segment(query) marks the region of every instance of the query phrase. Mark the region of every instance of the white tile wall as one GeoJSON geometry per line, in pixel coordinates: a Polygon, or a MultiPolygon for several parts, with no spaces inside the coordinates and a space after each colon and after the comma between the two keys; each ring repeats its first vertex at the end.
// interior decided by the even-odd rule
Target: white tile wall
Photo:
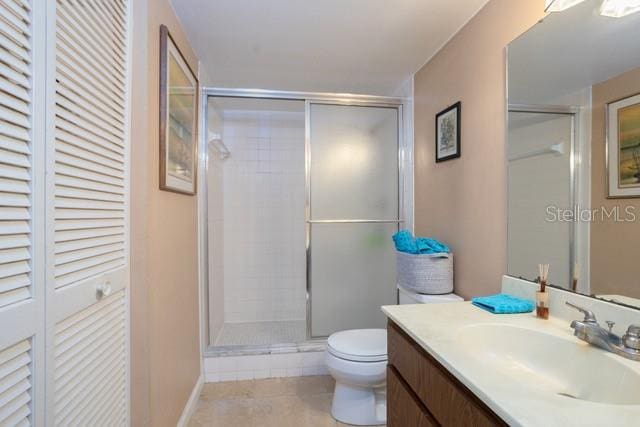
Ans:
{"type": "MultiPolygon", "coordinates": [[[[209,290],[208,294],[209,302],[209,341],[214,343],[222,329],[224,321],[224,193],[224,177],[223,172],[224,164],[219,152],[215,148],[208,146],[207,184],[208,220],[208,255],[209,259],[208,270],[209,290]]],[[[222,119],[214,109],[210,109],[208,125],[211,133],[222,133],[222,119]]]]}
{"type": "Polygon", "coordinates": [[[305,237],[304,113],[265,111],[226,111],[224,119],[223,138],[232,155],[224,164],[224,312],[225,322],[245,322],[306,319],[305,237]]]}
{"type": "Polygon", "coordinates": [[[222,357],[207,357],[204,364],[205,382],[233,381],[241,380],[271,378],[301,376],[329,375],[324,359],[325,355],[323,351],[309,352],[285,353],[281,354],[275,353],[260,355],[230,356],[222,357]]]}

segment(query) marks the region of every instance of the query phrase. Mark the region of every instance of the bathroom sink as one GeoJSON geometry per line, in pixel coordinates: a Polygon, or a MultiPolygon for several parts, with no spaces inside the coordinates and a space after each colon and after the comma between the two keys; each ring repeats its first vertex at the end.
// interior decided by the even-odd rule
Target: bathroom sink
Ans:
{"type": "Polygon", "coordinates": [[[465,326],[459,330],[458,341],[464,344],[465,349],[483,368],[490,368],[492,372],[510,377],[522,384],[530,385],[563,399],[575,399],[603,404],[624,405],[640,405],[640,374],[631,368],[616,356],[578,341],[571,336],[562,337],[527,328],[501,324],[483,324],[465,326]]]}

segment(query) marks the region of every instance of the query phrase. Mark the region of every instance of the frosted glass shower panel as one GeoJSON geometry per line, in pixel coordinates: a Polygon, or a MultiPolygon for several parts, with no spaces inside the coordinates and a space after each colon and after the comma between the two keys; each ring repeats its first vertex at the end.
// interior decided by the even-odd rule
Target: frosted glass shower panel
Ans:
{"type": "Polygon", "coordinates": [[[312,143],[310,163],[311,197],[311,219],[316,220],[353,219],[366,219],[381,220],[396,219],[398,215],[398,109],[392,108],[320,104],[310,104],[310,138],[312,143]]]}
{"type": "Polygon", "coordinates": [[[387,107],[310,103],[309,141],[308,152],[310,204],[309,233],[309,279],[312,337],[323,337],[339,330],[359,328],[384,328],[386,322],[379,306],[396,303],[395,272],[395,258],[391,236],[399,229],[399,196],[398,139],[399,109],[387,107]]]}
{"type": "Polygon", "coordinates": [[[397,230],[397,224],[389,223],[368,223],[364,224],[340,223],[338,224],[313,224],[311,229],[312,249],[311,275],[312,281],[311,296],[312,336],[327,336],[338,330],[368,328],[384,328],[386,320],[380,309],[382,305],[394,304],[396,300],[395,275],[395,256],[391,237],[397,230]]]}

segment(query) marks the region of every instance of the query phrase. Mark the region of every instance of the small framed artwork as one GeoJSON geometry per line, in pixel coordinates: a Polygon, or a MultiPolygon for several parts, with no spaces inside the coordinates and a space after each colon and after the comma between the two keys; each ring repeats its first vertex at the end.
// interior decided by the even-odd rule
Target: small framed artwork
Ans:
{"type": "Polygon", "coordinates": [[[197,134],[198,80],[173,40],[166,26],[162,25],[160,29],[160,169],[160,189],[194,196],[196,192],[197,172],[197,134]]]}
{"type": "Polygon", "coordinates": [[[623,198],[640,197],[640,94],[607,104],[606,115],[606,129],[607,133],[606,150],[608,193],[608,198],[623,198]]]}
{"type": "Polygon", "coordinates": [[[460,157],[461,155],[461,101],[436,114],[436,157],[435,155],[436,162],[440,162],[460,157]]]}

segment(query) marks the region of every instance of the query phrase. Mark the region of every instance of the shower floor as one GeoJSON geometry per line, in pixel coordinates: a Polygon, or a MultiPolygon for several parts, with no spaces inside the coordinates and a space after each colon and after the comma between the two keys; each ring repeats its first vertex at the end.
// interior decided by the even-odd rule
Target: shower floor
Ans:
{"type": "Polygon", "coordinates": [[[224,323],[224,324],[215,342],[214,346],[236,346],[285,344],[292,343],[296,344],[306,341],[306,320],[300,320],[298,321],[268,321],[258,322],[224,323]]]}

